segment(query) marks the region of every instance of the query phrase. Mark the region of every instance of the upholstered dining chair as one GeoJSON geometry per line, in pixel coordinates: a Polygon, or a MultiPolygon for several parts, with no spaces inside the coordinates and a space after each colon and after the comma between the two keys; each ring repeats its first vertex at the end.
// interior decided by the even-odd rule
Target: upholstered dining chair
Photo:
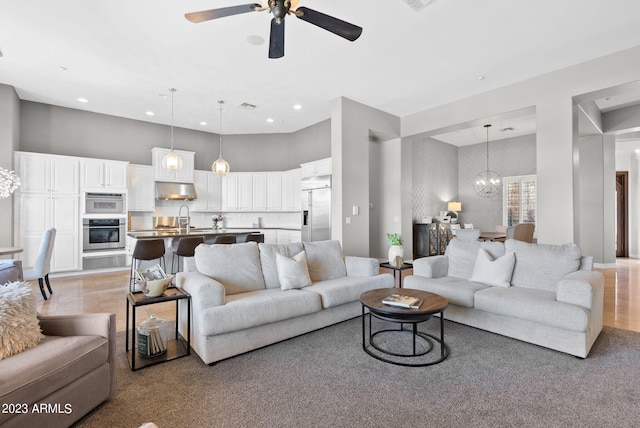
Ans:
{"type": "Polygon", "coordinates": [[[534,242],[533,241],[533,237],[535,225],[531,223],[520,223],[507,229],[507,239],[512,239],[530,243],[534,242]]]}
{"type": "Polygon", "coordinates": [[[456,237],[462,240],[469,241],[475,241],[479,239],[480,235],[480,229],[460,229],[456,231],[456,237]]]}
{"type": "Polygon", "coordinates": [[[53,294],[49,280],[49,276],[51,260],[56,234],[56,228],[50,228],[44,232],[37,257],[32,268],[26,269],[23,272],[24,281],[37,279],[44,300],[47,300],[47,296],[44,287],[45,281],[50,294],[53,294]]]}

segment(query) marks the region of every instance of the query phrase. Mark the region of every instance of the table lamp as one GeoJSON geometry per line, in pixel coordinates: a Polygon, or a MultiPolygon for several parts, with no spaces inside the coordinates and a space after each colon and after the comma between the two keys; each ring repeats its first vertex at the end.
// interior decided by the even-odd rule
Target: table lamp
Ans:
{"type": "Polygon", "coordinates": [[[457,223],[458,219],[458,214],[461,210],[461,202],[448,202],[448,206],[447,208],[449,212],[447,214],[450,218],[452,223],[457,223]]]}

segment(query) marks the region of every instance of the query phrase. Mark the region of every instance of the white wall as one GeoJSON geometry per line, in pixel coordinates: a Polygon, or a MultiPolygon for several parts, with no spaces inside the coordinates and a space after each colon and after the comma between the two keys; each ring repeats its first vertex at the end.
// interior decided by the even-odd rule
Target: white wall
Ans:
{"type": "MultiPolygon", "coordinates": [[[[332,237],[341,241],[345,255],[362,256],[369,256],[370,246],[369,194],[370,190],[370,148],[369,144],[371,132],[380,133],[395,138],[399,138],[400,130],[400,118],[345,98],[338,98],[332,102],[331,115],[331,153],[333,161],[332,208],[332,237]],[[352,215],[353,206],[359,207],[360,214],[356,216],[352,215]],[[349,218],[350,224],[345,224],[349,218]]],[[[386,166],[401,170],[402,164],[386,166]]]]}
{"type": "Polygon", "coordinates": [[[370,163],[370,207],[368,207],[370,217],[369,252],[371,257],[386,258],[389,245],[386,235],[388,233],[401,233],[405,239],[404,249],[407,253],[411,246],[411,237],[403,233],[402,226],[402,170],[399,166],[401,162],[401,139],[394,139],[385,141],[373,141],[369,143],[370,163]]]}

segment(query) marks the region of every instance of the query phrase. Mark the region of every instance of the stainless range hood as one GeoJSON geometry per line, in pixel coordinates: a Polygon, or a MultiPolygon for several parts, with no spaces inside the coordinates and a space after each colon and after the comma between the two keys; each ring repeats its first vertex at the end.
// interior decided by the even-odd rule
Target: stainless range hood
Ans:
{"type": "Polygon", "coordinates": [[[156,200],[195,200],[197,196],[193,183],[160,182],[156,182],[156,200]]]}

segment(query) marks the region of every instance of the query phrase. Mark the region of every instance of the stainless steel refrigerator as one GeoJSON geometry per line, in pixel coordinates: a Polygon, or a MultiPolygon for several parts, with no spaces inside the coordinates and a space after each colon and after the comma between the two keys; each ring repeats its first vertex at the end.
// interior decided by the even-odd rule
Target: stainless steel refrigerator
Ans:
{"type": "Polygon", "coordinates": [[[327,240],[331,239],[331,175],[320,176],[307,178],[302,178],[302,223],[301,232],[303,242],[327,240]]]}

